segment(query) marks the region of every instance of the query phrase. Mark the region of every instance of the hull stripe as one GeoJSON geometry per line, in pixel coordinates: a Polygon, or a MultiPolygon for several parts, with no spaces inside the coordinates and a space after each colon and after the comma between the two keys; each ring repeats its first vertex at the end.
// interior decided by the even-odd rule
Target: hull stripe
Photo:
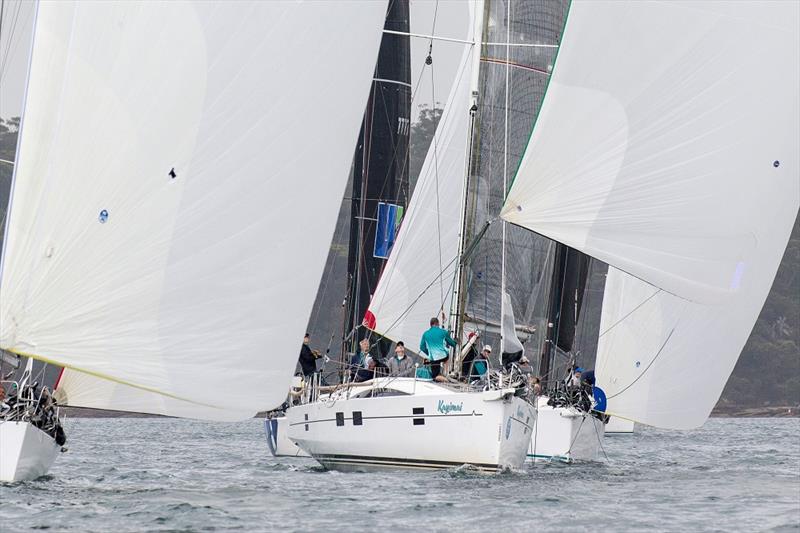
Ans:
{"type": "MultiPolygon", "coordinates": [[[[484,414],[472,412],[473,413],[455,414],[431,414],[425,415],[421,414],[417,415],[406,415],[384,416],[362,416],[362,420],[402,419],[427,418],[441,418],[445,417],[449,418],[458,417],[480,417],[484,414]]],[[[330,419],[307,420],[303,420],[289,424],[292,426],[299,426],[316,423],[325,422],[335,422],[336,418],[328,418],[330,419]]],[[[344,420],[352,420],[352,417],[345,417],[344,420]]]]}
{"type": "Polygon", "coordinates": [[[479,463],[467,463],[455,461],[432,461],[413,459],[346,455],[328,454],[313,454],[314,458],[323,464],[336,464],[382,466],[404,468],[443,469],[456,467],[468,464],[482,470],[496,471],[499,467],[495,464],[479,463]]]}

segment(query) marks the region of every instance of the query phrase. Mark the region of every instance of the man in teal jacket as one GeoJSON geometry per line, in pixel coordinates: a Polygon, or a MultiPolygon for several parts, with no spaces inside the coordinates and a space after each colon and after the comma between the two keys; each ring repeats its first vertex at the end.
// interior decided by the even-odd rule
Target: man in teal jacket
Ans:
{"type": "Polygon", "coordinates": [[[457,343],[450,335],[448,331],[440,327],[440,323],[438,318],[435,317],[430,319],[430,327],[423,335],[420,342],[420,352],[425,356],[425,365],[429,367],[433,379],[437,381],[446,381],[445,377],[441,375],[441,364],[447,360],[449,356],[449,347],[456,347],[457,343]]]}

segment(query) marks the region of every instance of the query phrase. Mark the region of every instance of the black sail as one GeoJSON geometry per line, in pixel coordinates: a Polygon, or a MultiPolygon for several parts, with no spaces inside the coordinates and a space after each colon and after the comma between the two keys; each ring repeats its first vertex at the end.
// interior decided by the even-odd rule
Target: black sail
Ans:
{"type": "Polygon", "coordinates": [[[555,248],[553,259],[553,268],[550,283],[548,310],[548,323],[547,334],[540,366],[540,374],[546,381],[553,370],[554,357],[556,349],[566,352],[572,352],[575,341],[578,321],[583,303],[591,260],[589,256],[562,244],[558,243],[555,248]]]}
{"type": "MultiPolygon", "coordinates": [[[[350,234],[348,258],[348,276],[344,331],[346,336],[344,351],[352,350],[362,333],[359,329],[385,263],[385,258],[374,255],[379,203],[392,204],[403,208],[407,205],[409,192],[408,167],[408,150],[411,104],[410,43],[409,36],[383,34],[373,83],[365,113],[353,163],[350,234]]],[[[403,32],[409,32],[409,0],[391,0],[385,23],[385,29],[403,32]]]]}

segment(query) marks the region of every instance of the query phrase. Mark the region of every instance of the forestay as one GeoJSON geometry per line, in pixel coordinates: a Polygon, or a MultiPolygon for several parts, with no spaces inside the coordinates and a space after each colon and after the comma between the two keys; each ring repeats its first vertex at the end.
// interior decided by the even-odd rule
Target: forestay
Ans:
{"type": "Polygon", "coordinates": [[[526,154],[502,212],[505,219],[577,248],[630,274],[612,271],[604,300],[601,359],[615,362],[613,377],[608,389],[609,410],[651,425],[686,429],[702,424],[718,398],[767,296],[800,205],[800,141],[798,99],[800,92],[800,5],[796,2],[646,2],[624,3],[574,0],[552,80],[526,154]]]}
{"type": "MultiPolygon", "coordinates": [[[[247,414],[278,405],[285,397],[324,263],[345,184],[377,54],[387,2],[219,2],[141,3],[127,2],[43,2],[39,5],[2,271],[0,311],[0,344],[2,348],[200,406],[191,416],[220,419],[219,409],[247,414]]],[[[165,407],[166,414],[185,414],[165,407]]]]}
{"type": "MultiPolygon", "coordinates": [[[[428,326],[430,318],[450,311],[455,273],[457,268],[460,226],[468,159],[468,147],[470,130],[471,84],[479,66],[473,44],[464,48],[444,110],[424,162],[406,214],[388,260],[369,307],[367,324],[376,332],[396,341],[403,340],[408,346],[415,346],[428,326]]],[[[481,24],[476,19],[475,6],[470,2],[470,28],[475,39],[479,40],[481,24]]]]}

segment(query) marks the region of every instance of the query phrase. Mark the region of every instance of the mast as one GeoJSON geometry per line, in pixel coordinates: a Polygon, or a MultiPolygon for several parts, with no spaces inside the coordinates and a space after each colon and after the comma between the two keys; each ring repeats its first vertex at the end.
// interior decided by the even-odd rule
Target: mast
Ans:
{"type": "MultiPolygon", "coordinates": [[[[476,4],[473,32],[473,66],[470,87],[472,98],[470,110],[470,127],[469,142],[467,152],[467,170],[465,174],[464,193],[461,198],[462,204],[458,254],[459,260],[456,272],[456,281],[452,302],[451,317],[453,321],[453,330],[457,343],[461,342],[463,335],[462,331],[464,320],[466,301],[466,293],[464,289],[466,271],[462,260],[466,247],[469,243],[471,222],[469,214],[474,212],[474,206],[470,204],[470,198],[474,203],[475,195],[469,195],[472,184],[471,176],[479,169],[478,152],[480,133],[479,100],[481,96],[479,87],[480,81],[480,63],[483,47],[487,34],[489,0],[476,4]]],[[[460,363],[458,356],[455,361],[455,371],[460,371],[460,363]]]]}
{"type": "Polygon", "coordinates": [[[403,208],[407,205],[409,189],[408,171],[411,92],[409,20],[409,0],[396,0],[391,2],[386,17],[384,28],[397,33],[383,34],[373,82],[363,120],[355,155],[352,174],[351,215],[346,306],[344,318],[342,357],[354,349],[359,339],[358,331],[387,258],[376,256],[374,248],[378,226],[379,203],[392,204],[403,208]]]}
{"type": "MultiPolygon", "coordinates": [[[[504,98],[505,96],[504,115],[503,156],[503,195],[505,196],[508,191],[508,161],[509,109],[510,77],[510,66],[511,8],[512,0],[508,0],[506,15],[508,23],[506,36],[505,79],[504,98]]],[[[505,341],[503,333],[503,320],[506,315],[505,311],[506,277],[506,250],[507,228],[505,220],[501,222],[502,231],[501,246],[501,285],[500,296],[501,300],[500,317],[500,350],[501,358],[505,351],[505,341]]]]}

